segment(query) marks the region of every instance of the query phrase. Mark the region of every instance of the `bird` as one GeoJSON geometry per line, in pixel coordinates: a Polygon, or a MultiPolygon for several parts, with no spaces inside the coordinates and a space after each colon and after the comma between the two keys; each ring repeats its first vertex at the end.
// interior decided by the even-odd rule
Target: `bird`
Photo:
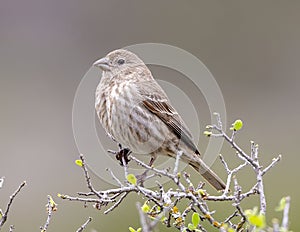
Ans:
{"type": "Polygon", "coordinates": [[[153,77],[151,72],[142,60],[134,53],[124,49],[118,49],[109,53],[104,57],[95,61],[92,65],[102,70],[102,75],[95,94],[95,110],[101,124],[108,135],[114,140],[134,153],[150,155],[151,158],[149,166],[153,165],[156,158],[161,155],[176,158],[179,151],[183,154],[179,158],[199,172],[217,191],[224,190],[226,186],[220,177],[211,170],[204,162],[201,158],[200,152],[193,141],[191,133],[181,117],[171,103],[166,93],[153,77]]]}

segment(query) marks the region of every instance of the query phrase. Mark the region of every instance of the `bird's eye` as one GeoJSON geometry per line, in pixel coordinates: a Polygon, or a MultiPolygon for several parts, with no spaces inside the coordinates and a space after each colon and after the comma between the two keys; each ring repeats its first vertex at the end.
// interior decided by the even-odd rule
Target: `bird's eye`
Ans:
{"type": "Polygon", "coordinates": [[[118,59],[117,63],[120,65],[124,64],[125,62],[125,60],[123,59],[118,59]]]}

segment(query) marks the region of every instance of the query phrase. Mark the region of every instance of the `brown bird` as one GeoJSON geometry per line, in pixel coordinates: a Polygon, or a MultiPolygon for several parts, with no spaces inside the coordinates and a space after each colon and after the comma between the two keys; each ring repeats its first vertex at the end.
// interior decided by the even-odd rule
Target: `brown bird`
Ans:
{"type": "Polygon", "coordinates": [[[192,139],[191,134],[180,116],[172,106],[166,94],[153,77],[149,69],[139,57],[131,52],[120,49],[111,52],[105,57],[96,61],[93,65],[102,69],[103,71],[102,77],[96,91],[96,99],[95,106],[98,117],[107,134],[115,140],[135,153],[140,154],[149,154],[151,157],[150,166],[158,155],[164,155],[176,157],[179,150],[183,152],[181,159],[190,165],[204,177],[215,189],[220,190],[225,189],[225,184],[202,160],[199,152],[192,139]]]}

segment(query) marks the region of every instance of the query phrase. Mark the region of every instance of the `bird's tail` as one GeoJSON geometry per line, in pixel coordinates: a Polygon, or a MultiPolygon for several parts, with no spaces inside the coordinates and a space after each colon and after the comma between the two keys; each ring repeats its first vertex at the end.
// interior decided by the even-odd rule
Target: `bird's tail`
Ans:
{"type": "Polygon", "coordinates": [[[197,160],[193,160],[189,162],[190,165],[206,179],[215,189],[219,191],[224,190],[226,186],[225,184],[220,177],[211,170],[199,157],[197,160]]]}

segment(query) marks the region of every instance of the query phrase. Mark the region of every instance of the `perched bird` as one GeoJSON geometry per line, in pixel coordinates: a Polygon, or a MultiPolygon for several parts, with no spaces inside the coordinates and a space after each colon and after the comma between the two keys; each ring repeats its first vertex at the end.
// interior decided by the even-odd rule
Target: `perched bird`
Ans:
{"type": "Polygon", "coordinates": [[[176,157],[178,151],[182,151],[181,160],[192,166],[197,171],[217,190],[221,190],[225,189],[225,184],[202,160],[199,152],[192,139],[191,134],[180,116],[172,106],[169,99],[164,91],[153,77],[149,69],[139,57],[133,53],[126,50],[121,49],[110,52],[107,56],[96,61],[93,65],[102,69],[103,73],[99,84],[96,91],[95,109],[98,117],[107,134],[115,140],[135,153],[140,154],[149,154],[151,158],[150,164],[151,166],[158,155],[164,155],[176,157]]]}

